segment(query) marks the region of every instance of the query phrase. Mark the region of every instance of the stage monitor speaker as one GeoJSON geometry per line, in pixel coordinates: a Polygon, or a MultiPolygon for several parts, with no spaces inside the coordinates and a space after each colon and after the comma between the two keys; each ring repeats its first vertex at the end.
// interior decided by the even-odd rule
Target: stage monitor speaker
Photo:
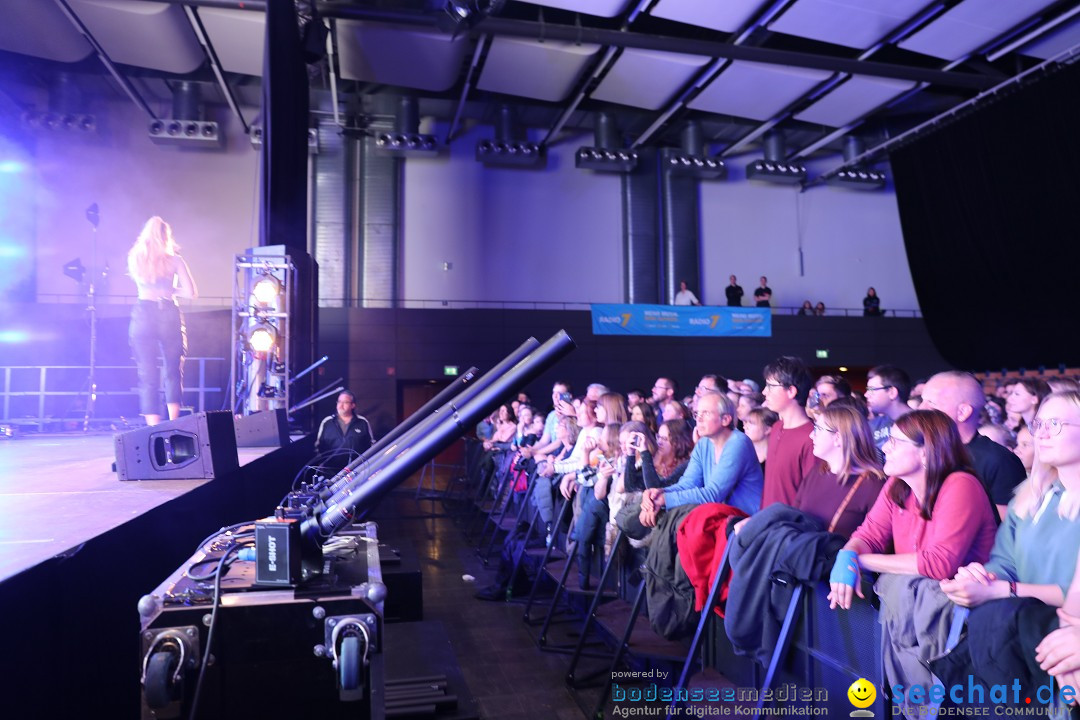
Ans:
{"type": "Polygon", "coordinates": [[[236,439],[232,413],[228,411],[211,411],[198,413],[156,425],[120,434],[114,437],[117,476],[121,480],[212,479],[239,468],[236,439]]]}
{"type": "Polygon", "coordinates": [[[289,444],[289,435],[287,411],[283,408],[270,411],[263,411],[237,417],[234,420],[236,436],[236,443],[238,447],[283,447],[289,444]]]}

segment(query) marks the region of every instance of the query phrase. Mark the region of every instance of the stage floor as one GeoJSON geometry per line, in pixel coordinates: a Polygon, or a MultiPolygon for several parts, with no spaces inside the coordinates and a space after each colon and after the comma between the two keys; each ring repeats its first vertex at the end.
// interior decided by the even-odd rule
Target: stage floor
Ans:
{"type": "MultiPolygon", "coordinates": [[[[113,433],[23,435],[0,441],[0,582],[58,555],[63,554],[135,517],[203,485],[207,480],[119,481],[111,468],[114,458],[113,433]]],[[[277,449],[269,448],[240,448],[238,452],[241,467],[277,449]]]]}

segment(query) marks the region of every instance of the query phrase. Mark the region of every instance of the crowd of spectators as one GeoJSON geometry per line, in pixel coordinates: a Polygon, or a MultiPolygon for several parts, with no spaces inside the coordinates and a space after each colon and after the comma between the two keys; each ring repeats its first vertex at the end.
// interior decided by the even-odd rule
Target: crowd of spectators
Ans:
{"type": "MultiPolygon", "coordinates": [[[[649,392],[635,387],[622,394],[596,382],[576,397],[566,382],[553,384],[550,411],[543,422],[526,396],[500,407],[481,430],[489,473],[526,460],[535,476],[527,497],[538,509],[549,544],[560,535],[554,510],[560,497],[573,503],[573,518],[566,532],[576,556],[580,588],[589,589],[618,527],[646,551],[654,573],[678,591],[680,581],[692,586],[690,605],[701,611],[703,568],[696,559],[712,557],[718,544],[732,543],[726,631],[735,647],[760,658],[772,651],[769,614],[750,611],[777,566],[806,582],[828,581],[830,607],[842,612],[864,595],[863,575],[877,575],[873,588],[881,602],[885,667],[889,686],[931,682],[930,661],[941,656],[953,608],[972,608],[969,637],[934,670],[936,677],[972,675],[989,684],[1012,682],[991,659],[1006,653],[1017,661],[1008,666],[1025,687],[1080,681],[1080,385],[1073,378],[1007,380],[989,394],[972,374],[947,370],[914,383],[903,369],[885,364],[869,370],[861,394],[842,375],[812,377],[802,359],[783,356],[763,368],[763,382],[706,374],[684,395],[674,377],[657,377],[649,392]]],[[[664,635],[686,632],[683,618],[655,617],[649,588],[650,622],[664,635]]]]}

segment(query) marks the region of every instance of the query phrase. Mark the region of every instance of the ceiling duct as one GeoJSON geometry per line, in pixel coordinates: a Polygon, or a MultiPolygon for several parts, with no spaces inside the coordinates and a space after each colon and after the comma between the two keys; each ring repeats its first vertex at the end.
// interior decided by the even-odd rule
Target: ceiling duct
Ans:
{"type": "Polygon", "coordinates": [[[214,149],[222,147],[222,135],[217,122],[203,120],[203,109],[199,84],[188,81],[181,81],[172,86],[172,104],[171,117],[151,120],[148,125],[148,135],[155,144],[214,149]]]}
{"type": "Polygon", "coordinates": [[[540,145],[529,141],[518,134],[513,108],[508,105],[503,105],[499,107],[495,125],[495,141],[481,140],[476,147],[476,160],[486,165],[495,166],[544,167],[546,158],[540,145]]]}
{"type": "Polygon", "coordinates": [[[857,189],[864,189],[871,190],[883,188],[886,184],[887,179],[884,172],[874,170],[861,163],[855,163],[854,160],[865,152],[865,144],[862,138],[848,134],[844,139],[843,157],[847,166],[826,180],[829,184],[857,189]]]}
{"type": "Polygon", "coordinates": [[[727,172],[723,161],[706,155],[704,148],[704,137],[700,122],[691,119],[683,128],[680,135],[681,149],[666,148],[662,151],[663,165],[669,173],[688,175],[701,179],[723,179],[727,172]]]}
{"type": "Polygon", "coordinates": [[[97,130],[96,117],[87,112],[84,106],[82,94],[77,84],[68,72],[59,72],[54,77],[49,89],[48,100],[49,109],[45,112],[30,110],[24,113],[22,117],[24,125],[34,129],[92,132],[97,130]]]}
{"type": "Polygon", "coordinates": [[[610,172],[623,173],[632,171],[638,163],[638,152],[632,149],[623,149],[614,116],[606,111],[596,114],[594,127],[595,147],[580,147],[575,153],[575,166],[580,169],[586,169],[602,172],[610,172]]]}
{"type": "Polygon", "coordinates": [[[806,180],[808,174],[804,165],[786,162],[786,154],[785,139],[782,131],[773,130],[765,134],[764,141],[764,158],[750,163],[746,169],[747,178],[750,179],[782,184],[800,184],[806,180]]]}
{"type": "Polygon", "coordinates": [[[403,95],[399,100],[393,131],[384,131],[376,133],[375,144],[376,152],[384,154],[403,156],[432,156],[438,154],[438,143],[434,135],[419,133],[419,111],[417,97],[410,95],[403,95]]]}

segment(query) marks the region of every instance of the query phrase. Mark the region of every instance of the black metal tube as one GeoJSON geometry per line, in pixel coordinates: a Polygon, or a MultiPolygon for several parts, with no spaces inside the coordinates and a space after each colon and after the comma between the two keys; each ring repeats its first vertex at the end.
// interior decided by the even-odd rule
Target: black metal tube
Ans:
{"type": "Polygon", "coordinates": [[[321,499],[333,502],[341,500],[337,495],[360,473],[364,472],[363,468],[365,464],[376,461],[379,454],[390,448],[389,452],[396,452],[396,446],[411,443],[413,438],[421,435],[440,420],[443,414],[451,409],[450,399],[458,406],[466,402],[538,347],[540,343],[534,338],[530,338],[494,367],[467,387],[458,395],[443,402],[433,413],[425,417],[428,408],[434,406],[435,399],[426,404],[405,422],[413,422],[413,426],[399,432],[395,429],[335,476],[320,494],[321,499]]]}
{"type": "Polygon", "coordinates": [[[565,331],[559,332],[443,419],[415,442],[401,447],[399,451],[385,454],[370,466],[370,472],[356,477],[345,490],[347,496],[339,502],[329,503],[323,512],[304,521],[302,531],[305,537],[317,542],[318,538],[332,535],[350,522],[356,511],[370,509],[386,494],[426,462],[452,443],[483,417],[492,411],[510,394],[542,373],[575,348],[575,343],[565,331]]]}
{"type": "Polygon", "coordinates": [[[479,372],[477,367],[471,367],[459,376],[455,380],[389,432],[377,443],[370,450],[377,452],[409,430],[414,427],[431,413],[438,413],[443,406],[453,398],[459,395],[477,379],[479,372]]]}

